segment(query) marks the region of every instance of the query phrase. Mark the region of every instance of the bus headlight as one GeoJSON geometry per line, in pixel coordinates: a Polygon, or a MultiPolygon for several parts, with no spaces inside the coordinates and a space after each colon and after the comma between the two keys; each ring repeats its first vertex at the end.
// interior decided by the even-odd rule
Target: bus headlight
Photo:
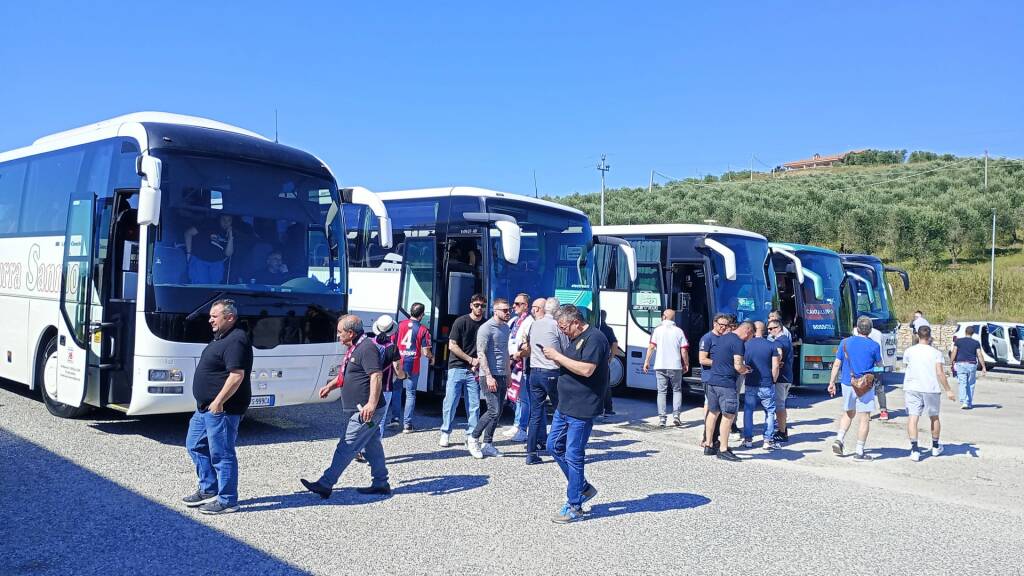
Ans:
{"type": "Polygon", "coordinates": [[[148,380],[152,382],[183,382],[183,374],[181,370],[176,368],[174,369],[150,369],[148,372],[148,380]]]}
{"type": "Polygon", "coordinates": [[[821,356],[805,356],[805,369],[814,370],[822,370],[824,367],[821,356]]]}

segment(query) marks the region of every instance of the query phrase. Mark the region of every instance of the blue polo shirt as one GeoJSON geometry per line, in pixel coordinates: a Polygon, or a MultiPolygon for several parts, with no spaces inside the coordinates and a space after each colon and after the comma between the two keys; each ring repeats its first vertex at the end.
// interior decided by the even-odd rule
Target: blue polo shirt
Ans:
{"type": "MultiPolygon", "coordinates": [[[[712,332],[708,332],[699,340],[699,351],[708,353],[709,357],[713,358],[714,350],[720,337],[712,332]]],[[[711,368],[707,367],[701,366],[701,380],[705,385],[710,381],[711,375],[711,368]]]]}
{"type": "Polygon", "coordinates": [[[772,370],[773,358],[779,357],[778,348],[774,343],[761,336],[747,341],[745,345],[744,362],[753,370],[746,376],[746,383],[748,387],[758,386],[765,387],[773,385],[772,370]]]}
{"type": "Polygon", "coordinates": [[[729,387],[736,388],[738,373],[734,367],[734,356],[744,356],[745,350],[744,341],[732,331],[719,337],[712,358],[711,374],[708,384],[719,387],[729,387]]]}
{"type": "Polygon", "coordinates": [[[772,342],[776,348],[781,349],[779,382],[793,383],[793,349],[792,342],[789,336],[781,335],[772,342]]]}
{"type": "Polygon", "coordinates": [[[841,384],[849,386],[851,382],[851,371],[857,378],[873,371],[875,363],[881,363],[880,347],[875,341],[867,337],[857,336],[852,336],[842,340],[836,352],[836,358],[840,361],[841,367],[840,373],[841,384]]]}

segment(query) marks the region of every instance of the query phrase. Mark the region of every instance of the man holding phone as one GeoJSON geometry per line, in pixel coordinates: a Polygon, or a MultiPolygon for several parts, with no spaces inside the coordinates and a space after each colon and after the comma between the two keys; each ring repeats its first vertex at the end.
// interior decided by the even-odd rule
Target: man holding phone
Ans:
{"type": "Polygon", "coordinates": [[[535,319],[529,333],[531,371],[529,376],[530,414],[527,436],[527,451],[526,464],[538,464],[544,462],[537,453],[545,449],[547,434],[547,405],[546,400],[550,399],[551,403],[557,407],[558,401],[557,385],[559,373],[559,365],[546,357],[545,350],[551,349],[562,354],[567,339],[559,329],[553,314],[558,310],[560,303],[556,297],[545,298],[534,300],[532,310],[535,319]]]}

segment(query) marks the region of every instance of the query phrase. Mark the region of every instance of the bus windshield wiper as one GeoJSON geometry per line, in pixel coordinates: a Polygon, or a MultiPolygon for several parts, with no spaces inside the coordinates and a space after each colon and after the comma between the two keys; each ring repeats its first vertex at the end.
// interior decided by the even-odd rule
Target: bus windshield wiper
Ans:
{"type": "Polygon", "coordinates": [[[227,295],[231,294],[239,296],[245,296],[255,298],[277,298],[280,293],[270,292],[252,292],[237,290],[221,290],[198,306],[186,316],[186,320],[190,321],[196,318],[206,307],[227,295]]]}

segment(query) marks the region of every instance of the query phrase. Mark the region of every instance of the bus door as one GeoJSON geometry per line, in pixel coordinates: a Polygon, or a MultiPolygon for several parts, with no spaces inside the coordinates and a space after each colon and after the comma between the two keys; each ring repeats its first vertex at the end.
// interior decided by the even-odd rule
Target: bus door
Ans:
{"type": "Polygon", "coordinates": [[[986,324],[988,335],[988,339],[992,355],[996,362],[1002,364],[1008,363],[1010,359],[1010,345],[1007,331],[1004,326],[991,323],[986,324]]]}
{"type": "Polygon", "coordinates": [[[626,377],[630,386],[648,389],[657,389],[656,380],[652,369],[645,375],[642,369],[651,334],[661,321],[661,313],[665,306],[665,295],[663,270],[660,262],[637,262],[637,279],[629,284],[628,307],[632,322],[627,322],[626,353],[627,362],[626,377]]]}
{"type": "Polygon", "coordinates": [[[90,381],[97,381],[98,364],[97,360],[101,338],[98,328],[94,329],[90,319],[94,316],[102,318],[102,307],[93,302],[92,276],[95,260],[95,247],[94,220],[96,199],[94,193],[74,194],[70,201],[65,235],[60,297],[60,317],[58,321],[58,341],[56,365],[56,398],[60,403],[73,407],[80,407],[84,402],[90,381]]]}
{"type": "Polygon", "coordinates": [[[1024,325],[1016,325],[1014,328],[1014,334],[1012,334],[1010,339],[1012,348],[1016,356],[1016,360],[1018,364],[1024,364],[1024,325]]]}
{"type": "MultiPolygon", "coordinates": [[[[422,303],[425,310],[422,323],[433,335],[437,333],[435,329],[440,306],[435,296],[435,289],[437,282],[437,271],[436,260],[437,242],[435,236],[424,236],[420,237],[406,235],[402,250],[402,259],[399,286],[398,320],[408,319],[411,306],[415,303],[422,303]]],[[[417,390],[430,390],[430,372],[425,355],[421,360],[417,390]]]]}
{"type": "Polygon", "coordinates": [[[691,372],[688,376],[700,378],[701,368],[698,360],[699,350],[696,344],[710,328],[712,315],[709,305],[708,275],[705,261],[690,261],[688,262],[673,262],[671,267],[666,273],[666,286],[668,286],[669,306],[676,311],[676,323],[684,332],[690,344],[689,349],[691,372]]]}
{"type": "MultiPolygon", "coordinates": [[[[134,355],[135,327],[133,321],[136,308],[138,277],[140,229],[137,219],[138,189],[132,190],[117,190],[103,213],[105,218],[109,218],[110,239],[105,250],[101,243],[97,255],[107,269],[103,275],[102,299],[105,304],[103,308],[102,325],[97,327],[101,330],[101,356],[112,370],[106,372],[101,396],[104,402],[125,405],[130,404],[132,388],[132,359],[134,355]]],[[[99,228],[102,234],[106,227],[105,223],[99,228]]]]}

